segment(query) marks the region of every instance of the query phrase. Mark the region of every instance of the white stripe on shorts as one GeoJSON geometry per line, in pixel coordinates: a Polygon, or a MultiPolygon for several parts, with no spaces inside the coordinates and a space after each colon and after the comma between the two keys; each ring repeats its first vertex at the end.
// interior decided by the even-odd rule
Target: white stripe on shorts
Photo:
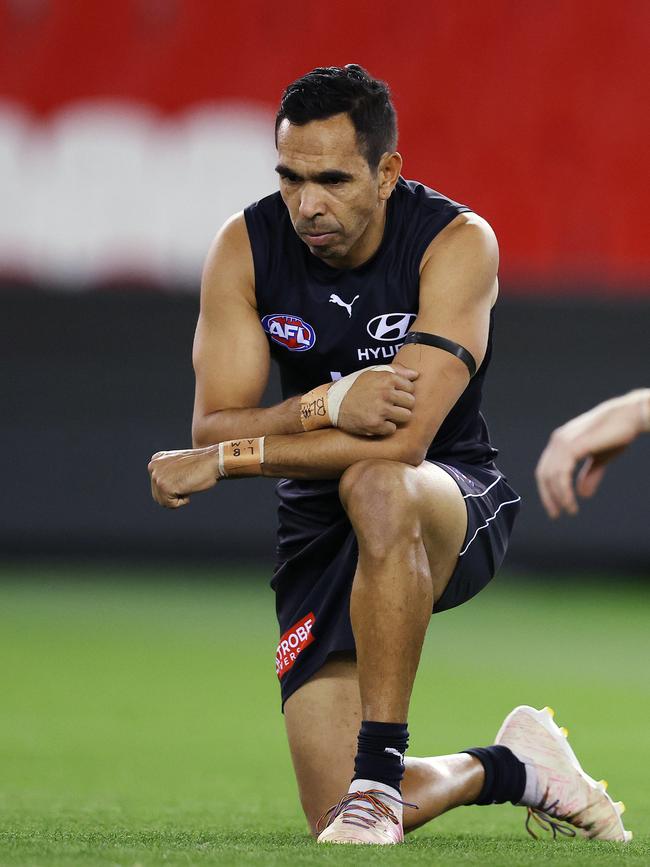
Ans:
{"type": "Polygon", "coordinates": [[[490,522],[494,520],[503,506],[520,502],[521,498],[520,496],[515,499],[503,502],[499,506],[491,517],[487,519],[485,523],[478,527],[474,534],[465,547],[460,553],[459,557],[464,555],[481,530],[487,528],[490,522]]]}
{"type": "Polygon", "coordinates": [[[482,497],[494,487],[497,483],[501,481],[503,477],[499,476],[496,480],[489,485],[482,493],[472,494],[467,494],[463,495],[464,500],[465,499],[473,497],[482,497]]]}

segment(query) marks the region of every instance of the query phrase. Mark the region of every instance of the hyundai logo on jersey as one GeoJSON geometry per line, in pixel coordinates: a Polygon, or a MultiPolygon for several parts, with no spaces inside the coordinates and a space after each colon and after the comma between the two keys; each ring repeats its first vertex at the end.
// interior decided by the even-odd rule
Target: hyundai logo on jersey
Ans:
{"type": "Polygon", "coordinates": [[[377,316],[370,320],[367,326],[367,331],[373,338],[383,341],[394,341],[403,339],[412,323],[416,318],[416,314],[408,313],[390,313],[377,316]]]}
{"type": "Polygon", "coordinates": [[[264,316],[261,321],[264,329],[274,341],[292,351],[305,351],[310,349],[315,345],[316,339],[315,332],[312,326],[301,318],[293,315],[276,313],[264,316]]]}

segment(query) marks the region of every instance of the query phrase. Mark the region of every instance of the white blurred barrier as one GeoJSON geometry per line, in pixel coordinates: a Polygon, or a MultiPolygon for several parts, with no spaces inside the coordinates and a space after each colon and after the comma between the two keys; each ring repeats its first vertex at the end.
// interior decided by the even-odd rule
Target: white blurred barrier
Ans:
{"type": "Polygon", "coordinates": [[[12,104],[0,101],[0,272],[67,286],[76,286],[121,277],[136,277],[161,283],[197,286],[203,260],[215,231],[229,215],[278,188],[274,173],[273,114],[268,110],[224,104],[205,104],[168,119],[143,106],[113,102],[92,102],[72,105],[45,121],[37,121],[12,104]]]}

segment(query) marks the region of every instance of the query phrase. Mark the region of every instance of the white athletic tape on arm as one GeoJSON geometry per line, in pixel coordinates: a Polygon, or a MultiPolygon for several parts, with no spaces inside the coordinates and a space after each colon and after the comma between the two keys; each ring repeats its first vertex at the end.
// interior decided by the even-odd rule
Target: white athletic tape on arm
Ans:
{"type": "Polygon", "coordinates": [[[331,383],[325,383],[305,394],[301,397],[300,408],[300,420],[304,431],[309,431],[332,427],[328,409],[328,393],[331,383]]]}
{"type": "Polygon", "coordinates": [[[254,437],[222,442],[218,444],[218,469],[220,478],[244,477],[261,475],[261,467],[264,461],[264,437],[254,437]]]}
{"type": "Polygon", "coordinates": [[[332,426],[336,427],[338,423],[338,418],[341,405],[347,393],[359,376],[369,371],[382,371],[395,372],[392,366],[388,365],[375,365],[354,372],[338,380],[330,385],[327,395],[328,403],[328,410],[332,426]]]}

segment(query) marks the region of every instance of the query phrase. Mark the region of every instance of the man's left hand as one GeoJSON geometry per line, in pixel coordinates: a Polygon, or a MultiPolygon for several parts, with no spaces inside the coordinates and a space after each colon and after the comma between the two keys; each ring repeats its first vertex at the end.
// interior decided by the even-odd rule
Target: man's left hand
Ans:
{"type": "Polygon", "coordinates": [[[212,488],[219,479],[218,462],[218,451],[213,445],[206,448],[156,452],[148,465],[151,482],[152,498],[163,507],[175,509],[190,503],[190,494],[201,492],[212,488]]]}

